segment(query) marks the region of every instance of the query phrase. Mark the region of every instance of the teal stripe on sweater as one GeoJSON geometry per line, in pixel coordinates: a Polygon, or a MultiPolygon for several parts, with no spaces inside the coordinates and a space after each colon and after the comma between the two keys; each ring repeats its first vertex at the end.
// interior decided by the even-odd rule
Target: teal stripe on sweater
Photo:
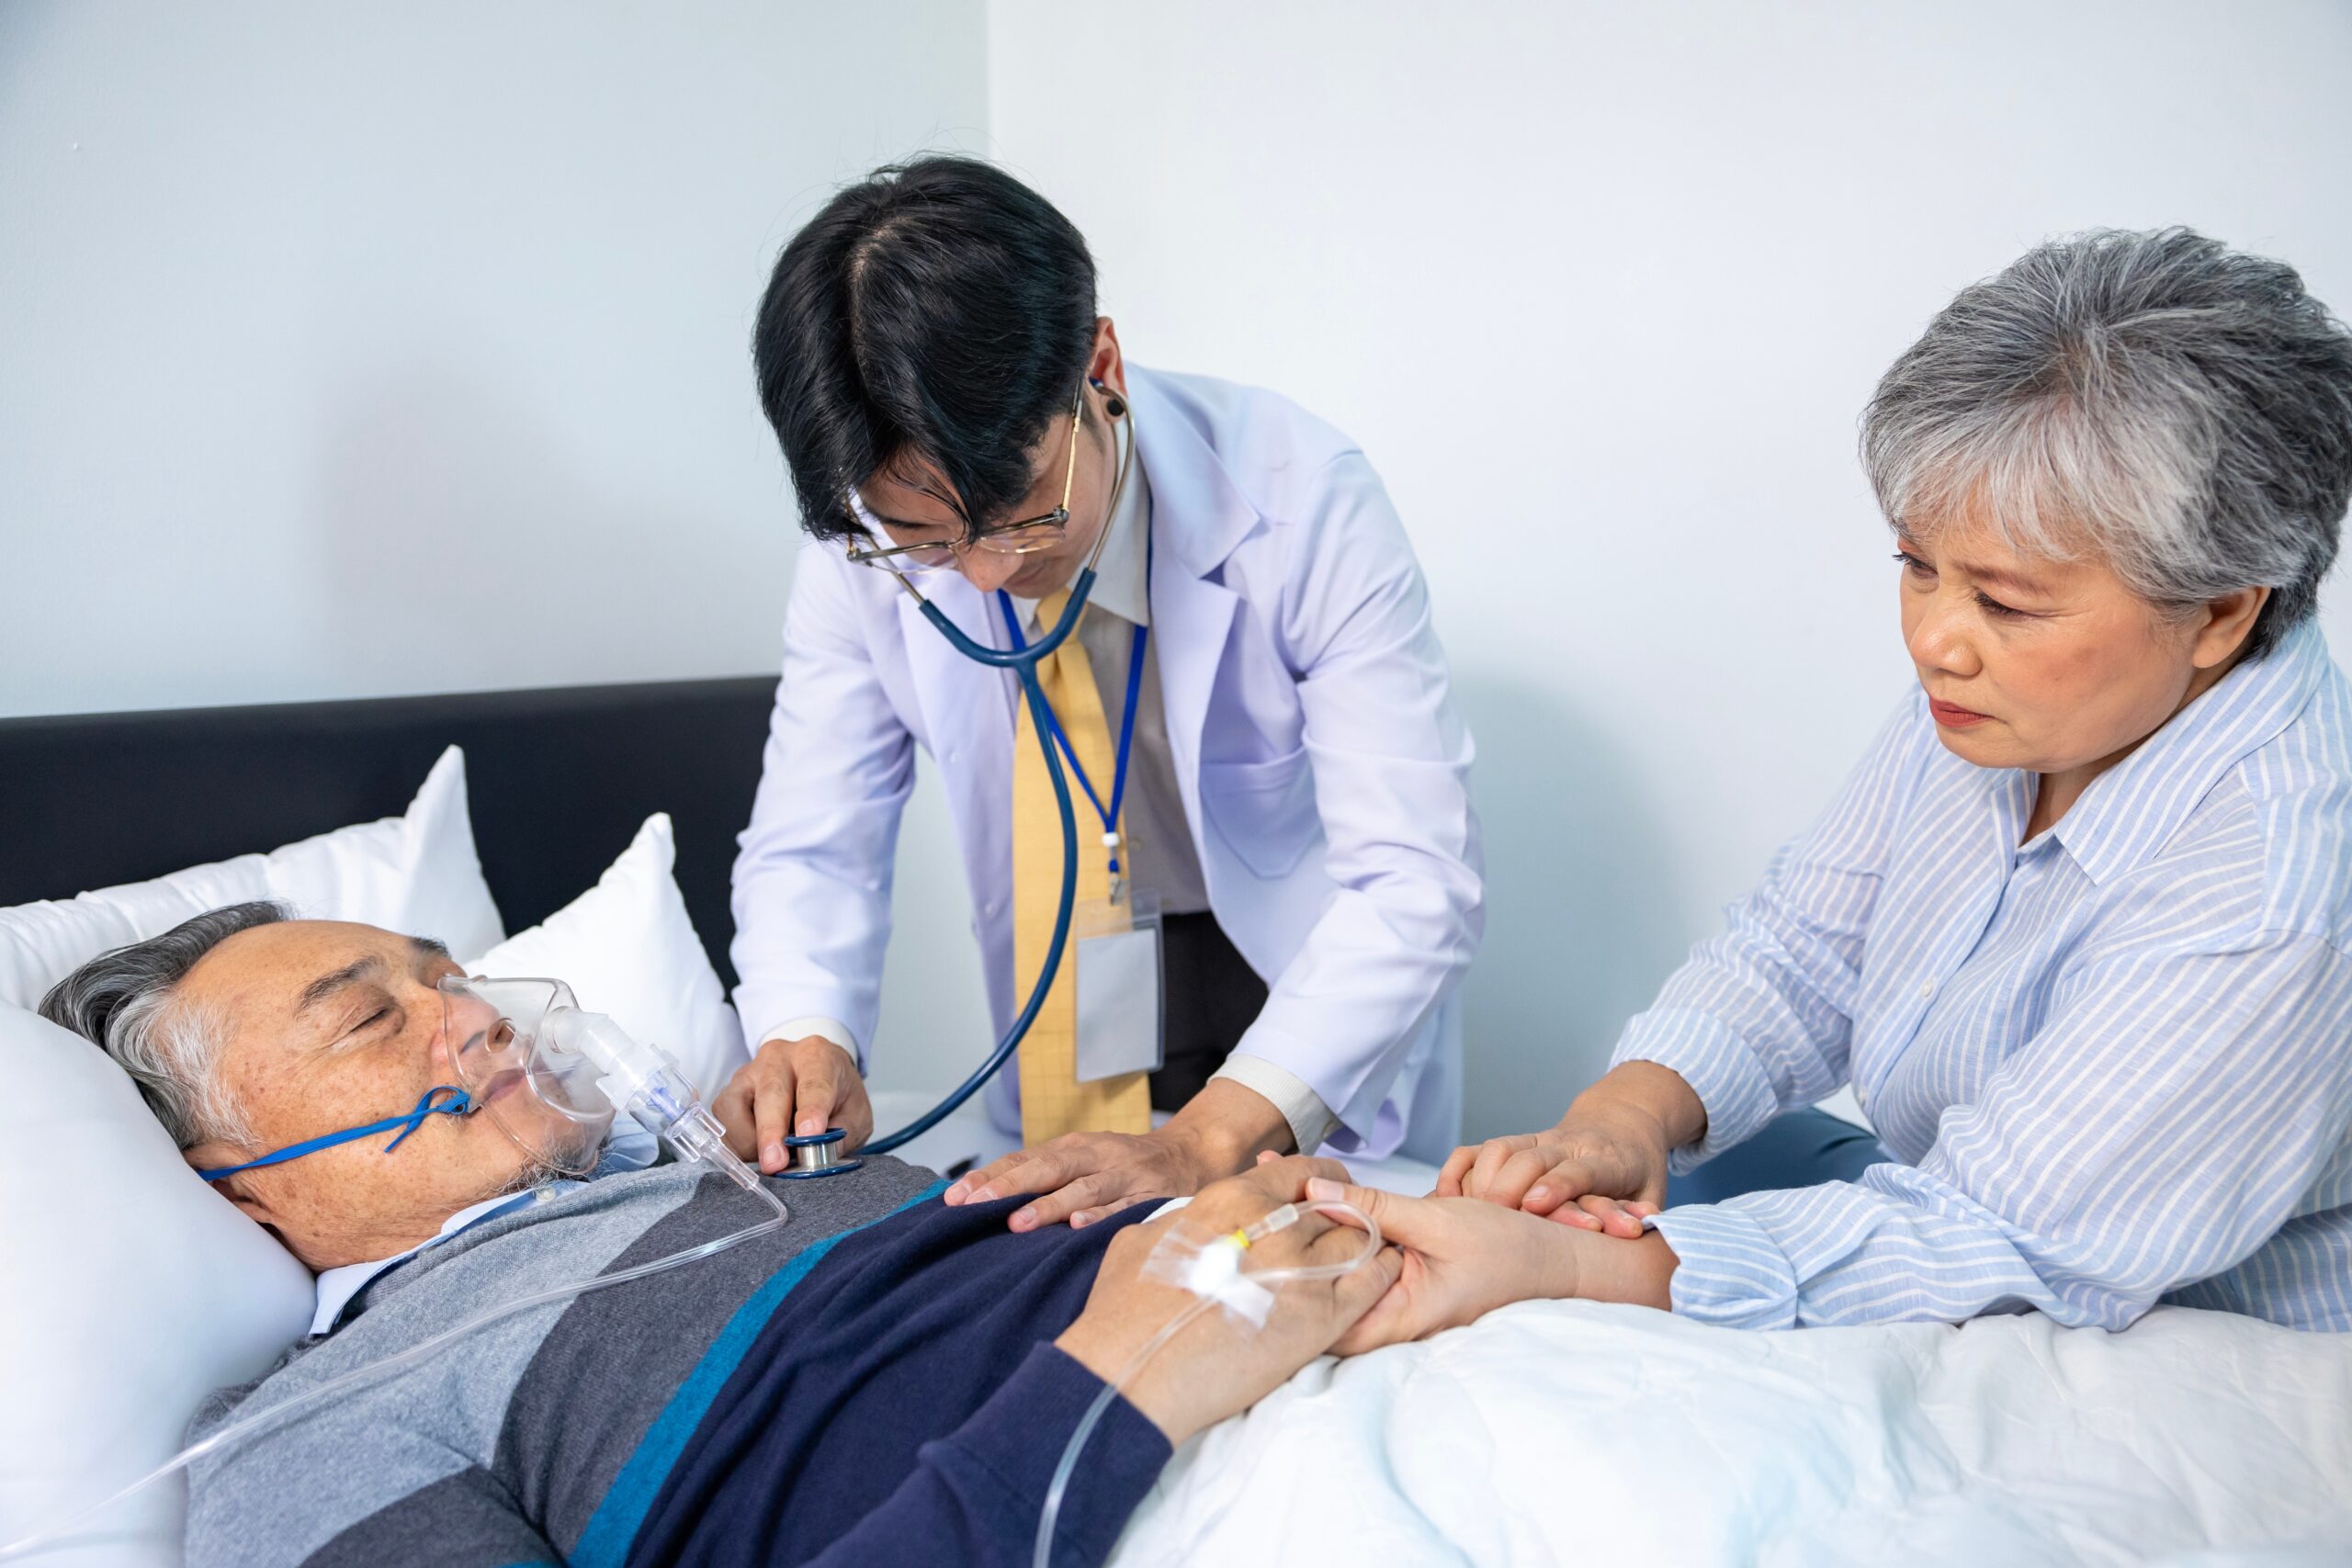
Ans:
{"type": "Polygon", "coordinates": [[[948,1185],[944,1179],[875,1221],[838,1234],[806,1249],[783,1267],[738,1309],[649,1428],[593,1516],[569,1557],[573,1568],[621,1568],[658,1492],[719,1392],[784,1299],[835,1246],[847,1237],[943,1193],[948,1185]]]}

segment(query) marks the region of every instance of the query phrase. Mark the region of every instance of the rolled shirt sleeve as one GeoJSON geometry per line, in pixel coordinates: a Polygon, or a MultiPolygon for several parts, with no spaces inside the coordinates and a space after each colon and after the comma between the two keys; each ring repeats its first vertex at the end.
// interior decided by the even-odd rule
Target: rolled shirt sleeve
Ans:
{"type": "Polygon", "coordinates": [[[1296,1153],[1312,1155],[1339,1125],[1338,1119],[1313,1089],[1295,1074],[1266,1058],[1236,1051],[1212,1077],[1236,1082],[1271,1101],[1282,1113],[1293,1133],[1296,1153]]]}
{"type": "Polygon", "coordinates": [[[1670,1289],[1674,1311],[1725,1326],[1767,1327],[1913,1320],[1960,1321],[1984,1313],[2039,1309],[2064,1325],[2124,1328],[2168,1292],[2242,1263],[2295,1215],[2346,1139],[2352,1101],[2352,960],[2312,934],[2253,931],[2213,937],[2190,946],[2138,950],[2073,987],[2074,998],[1993,1076],[1983,1096],[1945,1111],[1933,1149],[1917,1167],[1883,1163],[1858,1179],[1673,1209],[1651,1220],[1680,1259],[1670,1289]]]}

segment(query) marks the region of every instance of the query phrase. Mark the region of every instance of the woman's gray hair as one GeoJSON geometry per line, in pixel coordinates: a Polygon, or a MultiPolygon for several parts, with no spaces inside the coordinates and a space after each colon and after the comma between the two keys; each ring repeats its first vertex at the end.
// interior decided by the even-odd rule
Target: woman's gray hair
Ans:
{"type": "Polygon", "coordinates": [[[208,1140],[246,1145],[254,1141],[245,1118],[220,1088],[217,1067],[228,1030],[215,1010],[175,999],[175,987],[198,961],[223,941],[243,931],[288,919],[288,910],[274,901],[252,901],[209,910],[152,939],[109,952],[82,965],[49,991],[38,1009],[43,1017],[97,1043],[133,1077],[149,1106],[183,1150],[208,1140]]]}
{"type": "Polygon", "coordinates": [[[2042,243],[1997,276],[1966,288],[1884,375],[1862,419],[1861,453],[1886,518],[1917,539],[1963,517],[1988,524],[2020,552],[2064,558],[2088,544],[2138,595],[2172,613],[2250,586],[2273,590],[2245,649],[2256,658],[2315,612],[2319,585],[2334,559],[2352,484],[2352,337],[2285,263],[2234,252],[2185,228],[2146,231],[2095,231],[2042,243]]]}

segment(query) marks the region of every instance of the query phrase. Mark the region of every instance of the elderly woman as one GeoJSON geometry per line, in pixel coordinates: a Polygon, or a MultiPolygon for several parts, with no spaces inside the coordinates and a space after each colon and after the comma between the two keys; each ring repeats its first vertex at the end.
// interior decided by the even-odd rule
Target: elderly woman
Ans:
{"type": "Polygon", "coordinates": [[[2065,1324],[2124,1327],[2159,1301],[2234,1311],[2307,1329],[2352,1329],[2352,699],[2312,619],[2352,487],[2352,340],[2288,266],[2175,231],[2093,233],[2046,244],[1956,298],[1884,377],[1865,415],[1861,448],[1893,536],[1903,636],[1918,681],[1833,802],[1623,1033],[1611,1070],[1549,1130],[1457,1150],[1431,1200],[1363,1201],[1409,1251],[1406,1275],[1351,1337],[1356,1348],[1426,1333],[1525,1294],[1569,1294],[1644,1302],[1720,1325],[1762,1327],[1971,1316],[2035,1308],[2065,1324]],[[1850,1084],[1874,1122],[1880,1145],[1805,1108],[1850,1084]]]}

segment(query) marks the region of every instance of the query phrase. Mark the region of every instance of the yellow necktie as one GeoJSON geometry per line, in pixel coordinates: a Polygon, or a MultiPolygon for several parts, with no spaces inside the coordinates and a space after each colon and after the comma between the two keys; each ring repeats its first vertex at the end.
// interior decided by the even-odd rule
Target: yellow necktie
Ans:
{"type": "MultiPolygon", "coordinates": [[[[1076,974],[1079,929],[1075,924],[1056,977],[1018,1052],[1023,1143],[1031,1146],[1072,1131],[1148,1132],[1150,1124],[1148,1075],[1137,1072],[1084,1083],[1076,1078],[1076,974]]],[[[1012,792],[1015,997],[1025,998],[1043,965],[1057,913],[1062,872],[1060,817],[1025,698],[1019,705],[1012,792]]],[[[1069,742],[1099,794],[1111,789],[1116,757],[1090,660],[1075,632],[1036,670],[1041,685],[1069,742]]],[[[1101,909],[1109,900],[1106,858],[1081,788],[1072,777],[1069,784],[1080,818],[1076,896],[1079,910],[1101,909]]],[[[1069,597],[1064,590],[1040,604],[1038,626],[1048,630],[1057,623],[1069,597]]],[[[1106,929],[1097,919],[1088,934],[1106,929]]]]}

